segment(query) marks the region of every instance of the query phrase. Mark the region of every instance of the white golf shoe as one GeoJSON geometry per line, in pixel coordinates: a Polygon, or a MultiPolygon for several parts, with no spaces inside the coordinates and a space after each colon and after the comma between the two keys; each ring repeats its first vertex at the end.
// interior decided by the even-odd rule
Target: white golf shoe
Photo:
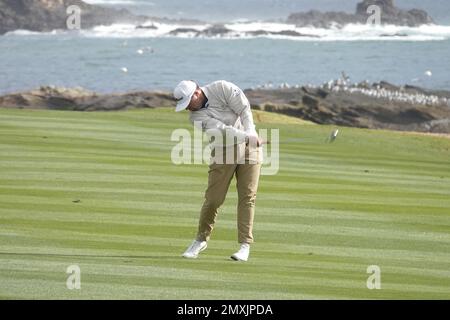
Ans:
{"type": "Polygon", "coordinates": [[[251,246],[247,243],[241,243],[241,245],[239,251],[235,253],[230,258],[236,261],[247,261],[249,257],[250,247],[251,246]]]}
{"type": "Polygon", "coordinates": [[[183,254],[182,256],[186,258],[190,258],[193,259],[197,258],[199,253],[207,248],[207,242],[205,241],[200,241],[194,240],[193,242],[183,254]]]}

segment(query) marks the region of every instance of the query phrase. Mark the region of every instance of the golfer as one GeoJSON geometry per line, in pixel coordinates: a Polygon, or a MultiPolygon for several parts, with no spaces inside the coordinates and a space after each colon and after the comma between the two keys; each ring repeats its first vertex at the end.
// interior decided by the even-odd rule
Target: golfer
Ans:
{"type": "Polygon", "coordinates": [[[238,196],[237,217],[238,240],[240,247],[238,251],[231,255],[232,259],[238,261],[247,261],[249,257],[250,245],[254,241],[252,232],[256,197],[262,161],[262,152],[261,147],[264,142],[257,135],[249,102],[242,90],[232,83],[225,81],[216,81],[201,87],[193,81],[180,81],[174,90],[174,97],[177,101],[176,111],[190,110],[190,121],[209,135],[213,141],[210,145],[212,149],[208,175],[208,184],[205,194],[205,199],[200,214],[197,237],[183,254],[184,258],[197,258],[199,253],[207,248],[207,242],[210,238],[216,219],[218,209],[224,202],[229,186],[234,175],[236,176],[238,196]]]}

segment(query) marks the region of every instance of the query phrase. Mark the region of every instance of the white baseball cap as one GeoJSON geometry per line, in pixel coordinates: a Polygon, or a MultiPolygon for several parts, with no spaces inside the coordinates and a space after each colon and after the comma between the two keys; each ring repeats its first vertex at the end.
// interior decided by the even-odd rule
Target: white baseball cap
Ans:
{"type": "Polygon", "coordinates": [[[189,104],[192,97],[197,87],[197,85],[194,81],[188,80],[182,80],[175,88],[173,94],[174,97],[177,101],[177,103],[175,111],[178,112],[186,109],[189,104]]]}

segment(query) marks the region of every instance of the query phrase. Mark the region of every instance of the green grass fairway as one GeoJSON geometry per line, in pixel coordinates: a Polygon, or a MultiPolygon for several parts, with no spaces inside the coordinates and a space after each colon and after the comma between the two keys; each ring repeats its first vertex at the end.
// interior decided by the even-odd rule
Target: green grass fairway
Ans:
{"type": "Polygon", "coordinates": [[[193,131],[185,113],[175,113],[167,109],[101,113],[0,109],[0,299],[9,299],[333,299],[450,299],[450,139],[396,132],[342,128],[336,142],[324,143],[333,127],[304,124],[278,116],[270,123],[270,116],[259,116],[263,121],[257,128],[280,128],[280,169],[278,175],[261,177],[256,209],[255,239],[249,263],[239,263],[228,258],[237,249],[236,212],[236,190],[233,182],[207,250],[196,260],[185,260],[180,256],[193,239],[207,181],[207,165],[173,165],[170,156],[175,142],[170,141],[172,130],[181,127],[193,131]],[[81,290],[66,289],[66,268],[77,264],[81,270],[81,290]],[[370,264],[381,268],[381,290],[369,290],[366,285],[370,264]]]}

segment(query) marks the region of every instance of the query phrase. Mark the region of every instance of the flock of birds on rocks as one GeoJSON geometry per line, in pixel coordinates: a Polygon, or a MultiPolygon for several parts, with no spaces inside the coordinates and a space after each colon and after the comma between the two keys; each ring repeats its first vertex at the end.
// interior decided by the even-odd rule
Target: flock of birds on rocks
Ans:
{"type": "Polygon", "coordinates": [[[410,93],[403,91],[404,89],[400,88],[400,90],[389,90],[382,87],[378,84],[373,87],[360,86],[360,84],[356,83],[352,85],[332,85],[330,86],[328,82],[325,87],[330,89],[333,92],[339,92],[339,91],[351,93],[359,93],[371,97],[378,99],[383,99],[387,100],[391,102],[403,102],[411,104],[430,105],[446,105],[450,106],[450,100],[444,97],[439,97],[435,95],[429,95],[421,93],[410,93]]]}
{"type": "MultiPolygon", "coordinates": [[[[350,82],[349,77],[342,72],[342,77],[338,79],[329,81],[319,86],[317,86],[310,84],[305,85],[306,88],[316,89],[320,88],[335,93],[340,92],[344,92],[352,94],[359,93],[377,99],[384,99],[393,102],[402,102],[411,104],[428,105],[446,105],[450,107],[450,99],[430,94],[406,92],[403,86],[396,90],[388,89],[379,84],[372,84],[367,80],[360,83],[354,83],[350,82]]],[[[290,85],[287,83],[282,83],[278,85],[275,85],[270,82],[251,88],[254,90],[289,89],[291,88],[298,89],[302,87],[301,85],[290,85]]],[[[430,76],[432,75],[431,71],[426,71],[425,75],[430,76]]]]}

